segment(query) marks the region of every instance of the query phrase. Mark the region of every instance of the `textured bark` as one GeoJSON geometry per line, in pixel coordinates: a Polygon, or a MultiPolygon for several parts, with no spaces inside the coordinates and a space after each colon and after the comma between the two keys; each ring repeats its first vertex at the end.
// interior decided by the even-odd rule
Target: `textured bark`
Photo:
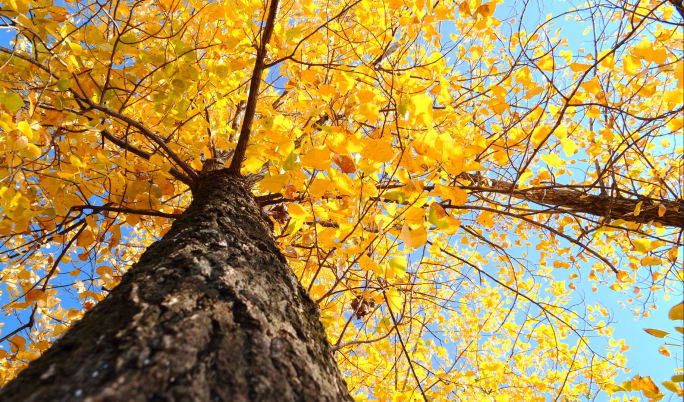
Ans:
{"type": "MultiPolygon", "coordinates": [[[[492,192],[509,195],[515,198],[526,200],[555,209],[560,213],[584,213],[613,220],[621,219],[643,223],[656,222],[666,226],[684,228],[684,200],[663,200],[626,198],[613,195],[595,195],[574,191],[559,189],[533,189],[521,190],[516,187],[512,192],[513,183],[486,178],[479,174],[472,174],[464,173],[460,176],[478,185],[476,186],[466,186],[461,188],[483,192],[492,192]],[[642,202],[639,215],[635,217],[634,212],[639,202],[642,202]],[[659,205],[663,205],[666,209],[664,214],[660,216],[659,205]]],[[[609,194],[612,189],[608,189],[609,194]]]]}
{"type": "Polygon", "coordinates": [[[250,193],[224,170],[204,173],[191,205],[162,239],[151,246],[107,298],[94,307],[41,357],[33,362],[0,392],[1,401],[352,401],[329,347],[319,316],[318,308],[298,282],[272,238],[270,225],[250,193]]]}
{"type": "Polygon", "coordinates": [[[684,202],[662,201],[657,205],[650,199],[642,200],[602,195],[589,195],[567,190],[550,189],[552,190],[524,191],[514,191],[512,195],[517,198],[525,199],[543,205],[557,207],[569,210],[573,212],[587,213],[599,217],[604,217],[612,220],[621,219],[643,223],[656,222],[673,227],[684,228],[684,202]],[[634,212],[639,202],[642,202],[640,214],[635,217],[634,212]],[[665,206],[666,210],[663,216],[659,216],[659,205],[665,206]]]}

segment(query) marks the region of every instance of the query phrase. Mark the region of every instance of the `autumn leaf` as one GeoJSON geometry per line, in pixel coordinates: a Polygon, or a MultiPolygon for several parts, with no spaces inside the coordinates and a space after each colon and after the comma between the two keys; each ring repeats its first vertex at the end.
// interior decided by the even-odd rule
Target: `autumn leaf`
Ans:
{"type": "Polygon", "coordinates": [[[552,72],[554,71],[555,67],[555,63],[552,55],[544,55],[537,63],[537,64],[541,70],[552,72]]]}
{"type": "Polygon", "coordinates": [[[391,146],[388,142],[381,139],[375,140],[370,140],[361,152],[361,156],[383,163],[389,162],[394,156],[394,151],[391,146]]]}
{"type": "Polygon", "coordinates": [[[487,211],[482,211],[476,221],[482,225],[487,228],[491,228],[494,226],[493,215],[491,212],[487,211]]]}
{"type": "Polygon", "coordinates": [[[355,163],[349,156],[336,154],[332,158],[332,162],[341,169],[342,173],[355,173],[356,169],[355,163]]]}
{"type": "Polygon", "coordinates": [[[25,104],[21,97],[14,93],[0,93],[0,104],[4,105],[10,112],[15,112],[21,108],[25,106],[25,104]]]}
{"type": "Polygon", "coordinates": [[[432,98],[427,95],[422,94],[416,95],[411,98],[412,116],[419,120],[428,127],[432,123],[433,115],[432,117],[433,110],[432,106],[433,102],[432,98]]]}
{"type": "Polygon", "coordinates": [[[312,218],[314,217],[298,204],[292,204],[288,205],[288,212],[293,218],[304,221],[308,221],[314,219],[312,218]]]}
{"type": "MultiPolygon", "coordinates": [[[[495,2],[364,1],[358,2],[232,0],[225,2],[146,1],[87,8],[46,1],[8,0],[3,11],[15,29],[0,53],[0,209],[0,282],[5,310],[0,387],[6,387],[17,374],[33,376],[36,391],[44,388],[35,360],[80,319],[93,320],[86,312],[107,298],[123,320],[86,322],[89,327],[109,327],[132,322],[136,311],[116,302],[137,269],[129,270],[152,243],[174,252],[145,254],[161,304],[171,301],[169,254],[185,260],[210,261],[212,273],[198,269],[191,281],[227,278],[219,298],[232,294],[230,275],[247,272],[256,284],[266,284],[259,261],[286,261],[281,277],[307,291],[320,308],[324,332],[313,337],[329,342],[340,370],[311,370],[342,374],[353,398],[367,400],[537,400],[550,393],[559,400],[576,400],[578,395],[642,391],[657,400],[663,393],[644,376],[617,387],[615,365],[598,364],[593,349],[574,346],[602,338],[614,348],[609,362],[625,362],[626,343],[631,335],[611,326],[614,314],[600,305],[609,297],[646,317],[680,284],[681,272],[671,270],[682,258],[682,213],[672,189],[680,189],[681,144],[675,140],[684,121],[677,111],[682,98],[681,34],[669,25],[679,17],[674,6],[638,4],[613,15],[594,3],[558,12],[542,1],[537,8],[511,2],[503,15],[495,2]],[[592,291],[599,305],[590,305],[576,294],[592,291]],[[228,250],[236,258],[214,258],[216,250],[228,250]],[[569,34],[586,31],[581,47],[569,34]],[[261,240],[244,243],[236,233],[261,240]],[[566,338],[578,326],[587,330],[566,338]]],[[[288,329],[299,310],[308,312],[284,291],[254,292],[253,306],[288,305],[292,314],[267,314],[272,325],[288,329]]],[[[129,365],[120,374],[152,384],[144,370],[129,365]]],[[[193,349],[180,331],[175,341],[180,349],[193,349]]],[[[670,318],[681,324],[681,304],[670,310],[670,318]]],[[[98,360],[97,353],[88,353],[81,365],[98,360]]],[[[219,371],[210,367],[207,372],[225,383],[219,371]]],[[[236,371],[253,369],[231,361],[236,371]]],[[[75,360],[65,355],[55,366],[75,360]]],[[[181,299],[175,306],[196,305],[181,299]]],[[[83,338],[86,347],[99,341],[83,338]]]]}
{"type": "Polygon", "coordinates": [[[284,187],[289,177],[285,174],[278,174],[265,178],[259,182],[259,186],[266,191],[273,193],[279,192],[284,187]]]}
{"type": "Polygon", "coordinates": [[[645,329],[646,332],[651,335],[659,338],[663,338],[669,334],[670,333],[661,330],[653,329],[645,329]]]}
{"type": "Polygon", "coordinates": [[[669,319],[674,321],[679,320],[684,320],[684,302],[682,302],[673,307],[670,311],[668,315],[669,319]]]}
{"type": "Polygon", "coordinates": [[[423,226],[413,230],[410,229],[408,224],[405,223],[402,230],[401,234],[401,238],[405,245],[410,248],[414,249],[422,247],[427,241],[427,232],[423,226]]]}
{"type": "Polygon", "coordinates": [[[394,287],[390,287],[385,293],[385,297],[387,298],[387,302],[390,309],[394,314],[401,312],[403,305],[403,297],[394,287]]]}
{"type": "Polygon", "coordinates": [[[550,154],[546,155],[541,155],[541,159],[545,162],[550,166],[556,168],[564,167],[565,163],[562,159],[559,158],[557,154],[550,154]]]}
{"type": "Polygon", "coordinates": [[[403,257],[394,257],[389,261],[389,265],[391,269],[399,278],[403,278],[405,275],[407,267],[407,263],[405,258],[403,257]]]}
{"type": "Polygon", "coordinates": [[[646,253],[651,243],[652,242],[648,239],[644,238],[639,238],[632,240],[632,244],[637,251],[641,253],[646,253]]]}
{"type": "Polygon", "coordinates": [[[310,150],[305,154],[301,158],[301,162],[303,166],[313,167],[315,169],[323,171],[329,170],[331,166],[330,151],[325,147],[321,147],[317,148],[314,148],[310,150]]]}
{"type": "Polygon", "coordinates": [[[567,157],[573,156],[577,148],[576,143],[572,140],[571,139],[566,137],[567,138],[563,138],[559,141],[561,141],[562,147],[567,157]]]}

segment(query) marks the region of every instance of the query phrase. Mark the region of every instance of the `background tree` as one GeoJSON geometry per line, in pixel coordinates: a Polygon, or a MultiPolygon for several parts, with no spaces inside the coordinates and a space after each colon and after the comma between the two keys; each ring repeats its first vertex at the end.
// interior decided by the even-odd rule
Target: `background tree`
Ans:
{"type": "MultiPolygon", "coordinates": [[[[563,14],[547,17],[531,3],[417,1],[174,1],[64,2],[9,0],[0,11],[0,20],[16,34],[11,48],[2,48],[1,138],[3,311],[17,319],[2,335],[2,400],[97,398],[225,400],[239,398],[348,399],[331,351],[352,395],[373,400],[542,400],[575,400],[617,390],[613,378],[625,366],[623,341],[614,341],[606,308],[575,303],[576,286],[609,287],[642,317],[682,278],[681,255],[683,221],[681,136],[683,76],[681,6],[665,1],[582,4],[563,14]],[[595,335],[610,340],[616,349],[603,354],[588,342],[595,335]],[[566,31],[587,28],[581,48],[566,31]]],[[[661,391],[648,385],[651,398],[663,397],[661,391]]],[[[667,388],[681,393],[674,381],[667,388]]]]}

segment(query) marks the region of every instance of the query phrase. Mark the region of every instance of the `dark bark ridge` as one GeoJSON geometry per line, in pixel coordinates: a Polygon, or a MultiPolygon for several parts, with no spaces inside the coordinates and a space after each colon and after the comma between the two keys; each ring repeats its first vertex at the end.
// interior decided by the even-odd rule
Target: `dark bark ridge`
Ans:
{"type": "Polygon", "coordinates": [[[162,239],[150,246],[117,287],[67,332],[42,356],[34,361],[0,392],[0,401],[87,401],[353,401],[329,348],[317,306],[298,282],[275,243],[266,217],[248,190],[224,169],[203,174],[192,203],[162,239]]]}

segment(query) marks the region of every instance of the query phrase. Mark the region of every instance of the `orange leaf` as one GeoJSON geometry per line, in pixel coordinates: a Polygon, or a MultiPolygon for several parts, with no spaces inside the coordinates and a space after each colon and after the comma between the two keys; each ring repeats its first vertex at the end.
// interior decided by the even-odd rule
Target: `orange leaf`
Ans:
{"type": "Polygon", "coordinates": [[[332,162],[341,169],[342,173],[356,173],[356,167],[354,161],[350,157],[345,155],[335,154],[332,158],[332,162]]]}

